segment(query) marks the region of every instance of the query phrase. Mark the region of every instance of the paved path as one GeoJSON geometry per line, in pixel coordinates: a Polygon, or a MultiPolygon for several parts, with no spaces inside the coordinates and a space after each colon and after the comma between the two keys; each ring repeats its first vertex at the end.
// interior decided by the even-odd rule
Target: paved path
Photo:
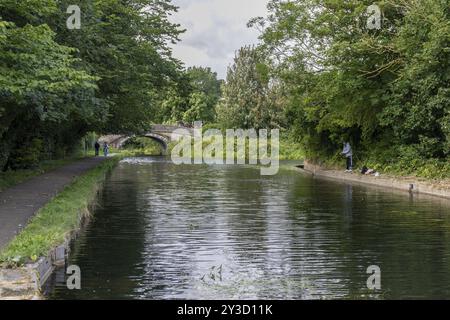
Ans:
{"type": "Polygon", "coordinates": [[[22,183],[0,192],[0,248],[4,247],[7,243],[13,239],[28,222],[32,218],[36,212],[46,204],[69,184],[79,175],[96,166],[106,158],[99,157],[97,158],[88,158],[66,165],[44,174],[30,179],[22,183]]]}

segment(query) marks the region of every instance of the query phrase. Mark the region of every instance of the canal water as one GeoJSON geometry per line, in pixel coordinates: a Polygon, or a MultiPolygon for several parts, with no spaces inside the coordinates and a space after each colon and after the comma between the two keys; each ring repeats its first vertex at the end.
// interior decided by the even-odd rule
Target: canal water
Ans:
{"type": "Polygon", "coordinates": [[[247,166],[176,166],[164,158],[131,158],[122,161],[107,179],[93,218],[73,247],[68,264],[80,266],[82,290],[67,290],[65,270],[58,270],[49,283],[48,298],[53,299],[338,299],[450,298],[450,207],[446,201],[433,198],[411,196],[405,193],[315,179],[284,167],[275,177],[261,176],[258,168],[247,166]],[[367,289],[367,268],[374,265],[381,269],[381,290],[371,291],[367,289]]]}

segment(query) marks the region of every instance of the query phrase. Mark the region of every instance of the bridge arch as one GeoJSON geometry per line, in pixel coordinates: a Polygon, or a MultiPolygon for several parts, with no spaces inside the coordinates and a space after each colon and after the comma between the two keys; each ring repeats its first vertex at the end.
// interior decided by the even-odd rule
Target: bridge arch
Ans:
{"type": "Polygon", "coordinates": [[[162,147],[164,152],[166,153],[168,149],[169,140],[165,137],[164,136],[153,133],[148,133],[142,136],[148,138],[149,138],[159,143],[162,147]]]}
{"type": "Polygon", "coordinates": [[[160,135],[152,133],[148,133],[140,135],[125,136],[115,143],[115,147],[119,149],[123,147],[126,142],[133,138],[139,137],[148,138],[156,142],[162,147],[163,153],[167,153],[168,147],[169,142],[168,139],[160,135]]]}
{"type": "Polygon", "coordinates": [[[187,135],[191,137],[193,136],[193,129],[184,127],[169,125],[157,125],[152,125],[151,129],[147,132],[140,134],[116,134],[108,135],[104,136],[99,139],[100,142],[105,142],[114,147],[119,149],[130,139],[136,137],[144,137],[149,138],[159,143],[163,149],[163,151],[166,155],[169,143],[174,139],[176,140],[182,137],[187,135]],[[177,132],[176,129],[184,129],[177,132]]]}

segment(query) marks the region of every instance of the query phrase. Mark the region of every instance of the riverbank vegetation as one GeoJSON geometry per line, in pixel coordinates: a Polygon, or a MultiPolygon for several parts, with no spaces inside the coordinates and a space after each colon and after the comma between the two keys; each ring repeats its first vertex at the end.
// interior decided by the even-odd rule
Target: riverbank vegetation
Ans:
{"type": "Polygon", "coordinates": [[[0,171],[0,192],[8,188],[34,177],[50,171],[75,161],[80,160],[86,157],[90,157],[96,155],[93,149],[96,139],[99,137],[94,133],[88,133],[77,145],[72,147],[72,152],[57,159],[42,159],[38,151],[37,153],[32,149],[27,151],[15,160],[20,161],[23,165],[15,169],[9,168],[5,171],[0,171]]]}
{"type": "Polygon", "coordinates": [[[80,140],[89,132],[135,132],[146,129],[156,113],[169,88],[176,87],[183,73],[180,62],[173,59],[168,44],[176,41],[182,31],[178,25],[169,22],[168,15],[177,9],[167,0],[128,1],[84,0],[76,2],[82,9],[82,24],[80,29],[67,29],[66,22],[69,16],[66,12],[72,2],[51,0],[41,1],[14,1],[0,0],[0,170],[28,169],[41,160],[63,158],[77,148],[80,140]],[[24,158],[25,153],[33,156],[24,158]]]}
{"type": "Polygon", "coordinates": [[[155,156],[162,155],[164,151],[162,146],[157,142],[149,138],[141,137],[136,137],[127,141],[123,146],[123,150],[121,150],[121,154],[127,155],[128,154],[139,156],[139,155],[144,156],[155,156]]]}
{"type": "Polygon", "coordinates": [[[12,170],[4,172],[0,172],[0,192],[8,188],[25,181],[31,178],[52,170],[56,168],[77,160],[80,158],[69,158],[58,160],[48,160],[40,162],[36,168],[30,169],[12,170]]]}
{"type": "Polygon", "coordinates": [[[415,174],[419,176],[441,178],[450,176],[449,158],[450,154],[450,9],[447,1],[433,0],[406,1],[402,0],[382,1],[377,3],[383,11],[381,29],[368,30],[366,23],[369,17],[366,10],[373,1],[329,1],[315,0],[282,2],[274,0],[269,3],[269,17],[252,19],[250,25],[261,29],[261,44],[257,49],[271,58],[269,68],[272,82],[280,86],[285,94],[285,125],[292,130],[301,142],[308,158],[317,161],[329,162],[338,159],[344,141],[351,141],[359,166],[366,164],[383,170],[401,174],[415,174]]]}
{"type": "Polygon", "coordinates": [[[113,157],[105,160],[98,166],[85,174],[77,178],[50,202],[38,212],[22,232],[5,247],[0,253],[0,263],[8,266],[24,264],[22,263],[33,261],[42,256],[46,256],[53,247],[63,244],[70,233],[80,227],[79,223],[82,214],[88,214],[88,208],[95,200],[97,192],[99,186],[105,178],[106,174],[115,166],[121,157],[113,157]]]}
{"type": "Polygon", "coordinates": [[[280,128],[283,138],[281,152],[291,159],[301,155],[314,162],[332,166],[343,166],[344,160],[340,154],[344,140],[352,143],[357,167],[367,166],[381,172],[399,175],[413,175],[426,178],[441,179],[450,178],[450,10],[446,0],[393,0],[376,2],[382,12],[380,29],[370,29],[366,26],[371,14],[366,11],[373,1],[340,1],[314,0],[283,1],[271,0],[268,5],[269,16],[251,19],[249,26],[260,30],[260,43],[255,46],[245,46],[237,51],[233,64],[229,67],[226,80],[222,85],[221,96],[215,108],[216,117],[212,126],[220,128],[280,128]]]}
{"type": "Polygon", "coordinates": [[[168,19],[177,9],[170,0],[120,1],[98,0],[81,0],[82,26],[72,31],[66,27],[68,0],[24,1],[19,6],[15,1],[0,0],[0,171],[30,169],[43,160],[66,158],[89,132],[138,134],[147,130],[152,123],[190,124],[201,120],[207,128],[280,129],[282,134],[281,149],[282,158],[290,159],[303,156],[313,161],[333,165],[343,163],[340,154],[343,141],[351,141],[357,166],[365,165],[382,172],[416,175],[429,178],[449,177],[450,137],[449,39],[450,35],[449,8],[446,0],[392,0],[376,2],[382,12],[380,29],[369,29],[367,9],[374,1],[340,1],[318,0],[268,1],[268,17],[255,17],[248,26],[260,30],[260,44],[239,48],[224,80],[217,79],[217,74],[207,67],[184,68],[182,62],[173,58],[170,50],[184,30],[168,19]]]}
{"type": "Polygon", "coordinates": [[[366,23],[370,16],[366,11],[373,1],[338,1],[316,0],[286,1],[271,0],[268,5],[269,17],[252,19],[248,25],[260,29],[262,42],[256,47],[244,47],[237,53],[234,64],[229,70],[223,90],[223,98],[218,106],[218,119],[227,126],[256,127],[278,126],[287,130],[301,144],[307,158],[316,162],[334,165],[343,162],[340,152],[344,141],[351,141],[358,166],[367,165],[380,171],[401,174],[410,174],[430,178],[450,178],[450,47],[450,9],[447,1],[433,0],[406,1],[396,0],[377,2],[383,14],[380,29],[369,30],[366,23]]]}
{"type": "Polygon", "coordinates": [[[81,10],[81,25],[79,29],[68,29],[66,22],[70,15],[66,13],[72,2],[51,0],[41,1],[22,1],[19,6],[16,1],[0,0],[0,171],[33,169],[44,160],[65,159],[77,151],[80,141],[91,132],[102,134],[137,134],[147,131],[152,123],[189,123],[200,119],[206,123],[215,119],[215,107],[220,97],[220,88],[222,81],[217,79],[217,74],[206,67],[194,67],[185,69],[181,62],[172,57],[171,45],[176,43],[183,29],[168,19],[178,9],[168,0],[151,0],[137,1],[83,0],[76,2],[81,10]]]}

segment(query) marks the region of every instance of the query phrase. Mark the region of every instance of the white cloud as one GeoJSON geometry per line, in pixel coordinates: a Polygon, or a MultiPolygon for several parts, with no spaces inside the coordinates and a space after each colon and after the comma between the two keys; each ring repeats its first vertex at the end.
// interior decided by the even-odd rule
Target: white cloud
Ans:
{"type": "Polygon", "coordinates": [[[173,3],[179,7],[178,13],[174,14],[171,19],[174,22],[181,24],[181,27],[188,30],[181,36],[181,42],[174,46],[173,51],[175,57],[185,62],[186,66],[208,66],[218,73],[220,78],[225,78],[227,67],[232,61],[236,50],[245,45],[256,44],[258,41],[258,33],[256,30],[247,28],[247,22],[254,17],[266,15],[266,10],[267,0],[173,0],[173,3]]]}

